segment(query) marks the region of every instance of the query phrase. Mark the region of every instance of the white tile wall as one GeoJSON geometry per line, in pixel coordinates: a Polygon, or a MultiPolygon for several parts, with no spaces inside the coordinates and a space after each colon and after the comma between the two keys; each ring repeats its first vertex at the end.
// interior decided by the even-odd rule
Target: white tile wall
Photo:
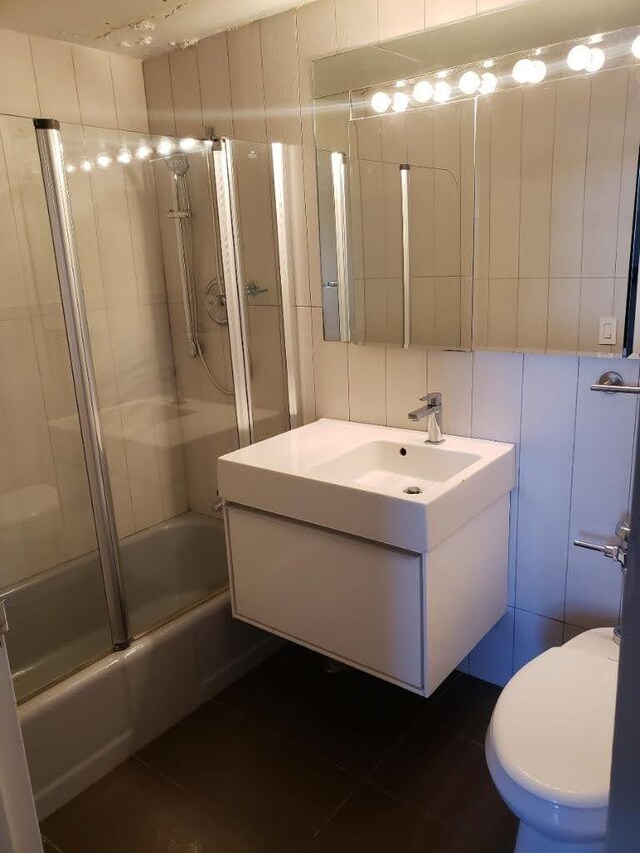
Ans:
{"type": "MultiPolygon", "coordinates": [[[[503,684],[517,667],[547,647],[564,641],[587,626],[614,622],[621,588],[615,567],[599,558],[569,545],[575,535],[609,536],[628,506],[630,464],[637,408],[634,399],[596,395],[588,387],[611,362],[565,356],[561,358],[478,352],[473,354],[361,347],[322,341],[322,314],[320,306],[319,256],[311,100],[311,59],[369,41],[410,32],[423,25],[432,26],[506,5],[514,0],[335,0],[320,0],[295,12],[295,28],[290,14],[229,33],[230,85],[222,75],[219,91],[207,80],[208,97],[226,102],[228,86],[235,135],[252,139],[291,139],[302,153],[304,185],[296,203],[305,211],[306,229],[297,235],[299,256],[308,258],[309,303],[305,287],[299,288],[301,361],[308,394],[307,411],[320,417],[361,418],[407,427],[406,415],[427,388],[443,390],[446,430],[515,442],[519,445],[520,489],[512,497],[510,609],[468,658],[472,674],[503,684]],[[282,125],[282,104],[291,104],[296,118],[295,79],[279,80],[280,73],[291,74],[293,52],[297,52],[302,145],[282,125]],[[282,61],[272,51],[274,33],[296,44],[279,42],[282,61]],[[310,401],[312,376],[315,401],[310,401]]],[[[526,340],[534,350],[541,339],[540,328],[516,322],[518,306],[549,305],[548,347],[561,346],[573,335],[578,344],[579,312],[575,309],[582,282],[582,226],[559,244],[527,220],[532,211],[548,212],[551,221],[582,222],[583,191],[588,151],[567,163],[568,145],[577,134],[587,138],[589,95],[583,80],[563,87],[554,103],[544,95],[516,96],[511,106],[528,126],[553,117],[555,132],[553,185],[520,180],[521,159],[527,164],[530,153],[509,111],[504,117],[506,140],[517,135],[518,146],[493,157],[499,180],[512,189],[513,211],[497,211],[491,227],[507,235],[497,250],[478,259],[487,279],[490,267],[505,279],[490,284],[501,303],[499,322],[483,328],[492,345],[513,346],[516,340],[526,340]],[[519,294],[515,281],[522,263],[531,278],[519,294]],[[548,256],[548,274],[536,266],[548,256]],[[520,226],[521,215],[526,226],[523,241],[520,226]]],[[[171,126],[164,80],[169,62],[155,59],[144,64],[150,116],[161,116],[171,126]]],[[[626,378],[636,382],[639,367],[629,363],[621,368],[626,378]]],[[[489,282],[476,295],[489,297],[489,282]]],[[[490,145],[478,156],[491,159],[490,145]]],[[[625,163],[633,160],[625,147],[625,163]]],[[[592,167],[594,188],[599,177],[592,167]]],[[[610,110],[622,108],[616,99],[610,110]]]]}

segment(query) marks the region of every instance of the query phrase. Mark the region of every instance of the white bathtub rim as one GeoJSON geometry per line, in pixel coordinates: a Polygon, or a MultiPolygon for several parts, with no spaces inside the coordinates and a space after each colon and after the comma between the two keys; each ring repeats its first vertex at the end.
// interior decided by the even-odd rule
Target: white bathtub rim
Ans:
{"type": "MultiPolygon", "coordinates": [[[[269,635],[247,635],[248,641],[240,652],[211,671],[205,673],[197,647],[195,631],[197,626],[215,625],[230,633],[243,624],[232,619],[230,611],[230,595],[227,589],[136,640],[126,650],[111,653],[19,705],[19,714],[30,763],[39,761],[39,757],[28,753],[32,733],[38,742],[38,726],[44,726],[39,735],[47,729],[47,715],[87,698],[87,693],[102,680],[121,679],[120,692],[126,694],[126,707],[114,708],[115,727],[107,717],[109,709],[97,708],[95,745],[79,760],[62,769],[51,772],[41,766],[37,775],[46,779],[34,793],[39,819],[45,818],[117,766],[143,746],[273,653],[280,643],[269,635]],[[171,655],[177,651],[187,653],[184,643],[193,643],[192,675],[186,691],[173,691],[177,698],[173,707],[155,708],[151,698],[144,709],[136,701],[136,667],[150,660],[153,652],[163,649],[168,656],[166,669],[171,672],[171,655]],[[102,721],[108,733],[100,741],[102,721]],[[127,726],[118,726],[118,721],[127,718],[127,726]]],[[[67,759],[62,742],[54,763],[62,767],[67,759]]],[[[57,751],[57,745],[47,742],[47,747],[57,751]]]]}

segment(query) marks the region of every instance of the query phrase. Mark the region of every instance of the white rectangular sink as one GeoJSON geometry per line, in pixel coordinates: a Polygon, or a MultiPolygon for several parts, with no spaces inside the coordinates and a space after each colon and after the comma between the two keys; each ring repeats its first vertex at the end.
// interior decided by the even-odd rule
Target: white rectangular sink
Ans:
{"type": "Polygon", "coordinates": [[[406,442],[374,440],[313,468],[311,473],[317,477],[392,494],[396,493],[419,494],[458,475],[481,459],[480,455],[453,450],[444,451],[441,445],[420,445],[407,447],[406,442]]]}
{"type": "Polygon", "coordinates": [[[223,456],[218,461],[218,484],[221,497],[227,501],[395,546],[423,553],[432,549],[515,486],[515,451],[511,444],[447,435],[442,445],[426,445],[423,432],[324,419],[223,456]]]}

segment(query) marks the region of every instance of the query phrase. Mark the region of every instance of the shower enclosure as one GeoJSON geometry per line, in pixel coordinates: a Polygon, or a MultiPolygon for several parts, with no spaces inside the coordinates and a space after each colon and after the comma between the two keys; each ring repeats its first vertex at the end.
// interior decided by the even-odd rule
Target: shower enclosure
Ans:
{"type": "MultiPolygon", "coordinates": [[[[228,140],[156,139],[130,133],[36,119],[0,115],[0,254],[3,260],[0,294],[0,598],[5,602],[10,628],[7,640],[15,690],[26,715],[72,673],[78,683],[102,661],[133,663],[143,652],[133,654],[160,626],[165,633],[215,611],[218,627],[206,629],[227,656],[242,655],[264,640],[261,633],[230,624],[224,533],[217,506],[216,462],[219,455],[298,424],[297,352],[288,238],[286,147],[228,140]]],[[[199,658],[213,654],[205,642],[199,658]]]]}

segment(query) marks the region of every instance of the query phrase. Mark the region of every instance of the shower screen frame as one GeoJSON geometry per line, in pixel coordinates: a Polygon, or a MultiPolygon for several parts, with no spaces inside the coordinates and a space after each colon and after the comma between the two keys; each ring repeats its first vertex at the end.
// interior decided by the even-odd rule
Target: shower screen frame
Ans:
{"type": "MultiPolygon", "coordinates": [[[[82,443],[95,522],[96,534],[113,651],[125,649],[133,642],[127,605],[112,490],[101,424],[95,372],[62,143],[59,122],[53,119],[33,119],[53,245],[82,443]]],[[[239,443],[242,448],[254,441],[248,318],[244,295],[239,213],[232,139],[204,140],[211,202],[218,231],[228,318],[236,417],[239,443]]],[[[273,142],[270,147],[270,165],[273,184],[277,262],[283,342],[282,355],[286,389],[285,420],[292,429],[302,424],[296,301],[288,190],[288,146],[273,142]]]]}
{"type": "Polygon", "coordinates": [[[111,485],[100,420],[96,380],[75,234],[62,145],[59,122],[52,119],[34,119],[34,123],[52,239],[78,413],[80,430],[89,484],[112,643],[114,650],[123,650],[131,644],[131,633],[123,579],[120,550],[111,485]]]}

